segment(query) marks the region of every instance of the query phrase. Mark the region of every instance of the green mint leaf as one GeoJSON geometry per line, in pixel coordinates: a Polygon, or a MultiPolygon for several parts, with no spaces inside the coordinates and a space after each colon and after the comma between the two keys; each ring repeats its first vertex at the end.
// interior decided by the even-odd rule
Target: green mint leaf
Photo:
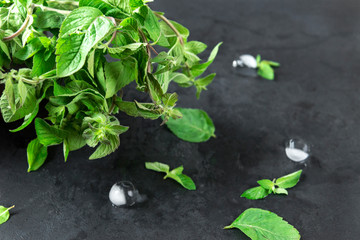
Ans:
{"type": "Polygon", "coordinates": [[[171,178],[179,183],[185,188],[189,190],[196,190],[196,186],[192,179],[188,176],[184,174],[176,174],[170,173],[166,175],[167,178],[171,178]]]}
{"type": "Polygon", "coordinates": [[[64,21],[65,17],[65,16],[61,14],[54,11],[36,11],[34,18],[33,26],[37,27],[35,28],[46,29],[53,29],[60,28],[63,21],[64,21]]]}
{"type": "Polygon", "coordinates": [[[281,217],[272,212],[256,208],[251,208],[246,210],[229,226],[225,227],[225,229],[237,228],[253,240],[259,240],[263,239],[274,240],[300,240],[300,235],[298,231],[281,217]]]}
{"type": "Polygon", "coordinates": [[[57,145],[63,142],[64,137],[65,139],[66,134],[64,131],[57,128],[53,126],[51,126],[44,120],[36,117],[35,122],[35,128],[38,139],[41,144],[45,146],[57,145]]]}
{"type": "Polygon", "coordinates": [[[273,67],[280,67],[280,63],[272,61],[266,60],[263,61],[273,67]]]}
{"type": "Polygon", "coordinates": [[[64,161],[67,162],[68,156],[70,152],[69,146],[66,139],[65,141],[64,139],[63,144],[63,149],[64,161]]]}
{"type": "Polygon", "coordinates": [[[266,189],[260,186],[258,187],[251,188],[245,191],[245,192],[240,196],[251,200],[255,200],[262,199],[268,196],[269,195],[269,191],[266,189]]]}
{"type": "Polygon", "coordinates": [[[261,60],[261,56],[258,54],[256,57],[257,66],[260,66],[261,60]]]}
{"type": "Polygon", "coordinates": [[[212,82],[216,75],[217,74],[213,73],[203,78],[201,78],[195,81],[195,84],[197,91],[196,95],[198,100],[200,97],[200,95],[203,90],[207,90],[207,86],[212,83],[212,82]]]}
{"type": "MultiPolygon", "coordinates": [[[[15,88],[12,82],[8,81],[5,84],[5,90],[2,95],[0,99],[0,106],[2,115],[5,122],[13,122],[20,119],[33,112],[36,106],[35,88],[28,88],[27,95],[26,99],[23,105],[19,108],[18,109],[15,105],[15,98],[14,91],[15,88]],[[13,99],[9,102],[8,95],[13,99]]],[[[16,90],[16,95],[18,95],[17,91],[16,90]]]]}
{"type": "Polygon", "coordinates": [[[60,77],[65,77],[75,73],[84,66],[87,56],[92,48],[105,37],[109,34],[113,27],[113,23],[103,15],[98,9],[87,7],[82,7],[73,11],[64,21],[61,27],[58,41],[56,47],[57,75],[60,77]]]}
{"type": "Polygon", "coordinates": [[[18,92],[20,100],[20,104],[21,106],[25,103],[27,96],[28,89],[24,82],[21,80],[20,80],[17,85],[18,89],[18,92]]]}
{"type": "Polygon", "coordinates": [[[146,162],[145,165],[146,169],[152,170],[154,171],[168,173],[170,169],[171,168],[167,165],[159,162],[146,162]]]}
{"type": "Polygon", "coordinates": [[[80,7],[87,6],[97,8],[101,10],[105,15],[110,16],[117,18],[122,19],[127,17],[131,11],[130,0],[81,0],[79,1],[79,5],[80,7]]]}
{"type": "Polygon", "coordinates": [[[110,98],[114,95],[121,89],[132,82],[133,80],[137,79],[138,70],[137,69],[137,64],[136,59],[130,58],[126,60],[128,61],[122,61],[107,63],[106,61],[104,71],[105,69],[106,87],[106,98],[110,98]]]}
{"type": "Polygon", "coordinates": [[[89,158],[91,160],[102,158],[110,154],[116,150],[120,145],[120,140],[119,136],[113,135],[109,135],[108,137],[109,143],[100,143],[100,144],[95,151],[89,158]]]}
{"type": "Polygon", "coordinates": [[[266,179],[262,179],[264,180],[260,180],[256,182],[262,187],[268,190],[272,190],[275,186],[274,182],[271,182],[273,181],[266,179]]]}
{"type": "Polygon", "coordinates": [[[192,67],[190,71],[193,76],[196,77],[202,75],[212,63],[214,60],[218,52],[219,48],[222,44],[222,41],[221,43],[217,44],[213,50],[212,51],[209,57],[207,62],[201,64],[195,65],[192,67]]]}
{"type": "Polygon", "coordinates": [[[151,103],[147,103],[129,102],[120,100],[116,100],[116,104],[120,111],[125,112],[127,115],[135,117],[141,117],[146,119],[150,119],[154,120],[159,118],[162,114],[162,111],[158,110],[155,105],[151,103]],[[140,106],[145,106],[145,108],[144,108],[140,106]]]}
{"type": "Polygon", "coordinates": [[[167,93],[162,97],[162,100],[165,106],[169,107],[173,107],[175,106],[178,99],[178,97],[177,93],[171,93],[173,94],[167,93]]]}
{"type": "Polygon", "coordinates": [[[288,195],[288,191],[286,189],[282,188],[275,188],[274,191],[275,194],[283,194],[288,195]]]}
{"type": "Polygon", "coordinates": [[[47,59],[46,55],[46,51],[45,49],[38,52],[34,55],[33,62],[32,76],[37,76],[37,77],[54,69],[56,65],[55,60],[55,54],[50,54],[50,55],[47,59]]]}
{"type": "Polygon", "coordinates": [[[201,42],[197,41],[192,41],[185,43],[185,51],[191,52],[197,55],[203,52],[207,47],[207,45],[201,42]]]}
{"type": "Polygon", "coordinates": [[[142,26],[143,30],[148,34],[150,39],[155,42],[160,38],[161,31],[158,19],[157,18],[151,9],[147,6],[143,6],[141,7],[135,11],[134,17],[139,21],[142,26]]]}
{"type": "Polygon", "coordinates": [[[9,210],[13,209],[16,206],[14,206],[7,208],[6,208],[2,206],[0,206],[0,225],[8,221],[8,220],[10,216],[9,210]]]}
{"type": "Polygon", "coordinates": [[[303,170],[300,170],[282,177],[278,178],[275,183],[278,187],[288,189],[286,188],[291,188],[293,187],[299,182],[302,171],[303,170]]]}
{"type": "Polygon", "coordinates": [[[161,100],[163,95],[163,91],[159,82],[154,76],[155,75],[149,74],[148,77],[147,81],[149,93],[152,100],[155,104],[159,105],[161,104],[161,100]]]}
{"type": "Polygon", "coordinates": [[[34,139],[28,144],[27,151],[28,168],[28,172],[35,171],[39,169],[44,163],[47,157],[47,147],[41,144],[39,140],[38,139],[34,139]]]}
{"type": "Polygon", "coordinates": [[[274,80],[274,71],[272,67],[267,63],[263,61],[262,61],[259,66],[258,71],[258,75],[266,79],[270,80],[274,80]]]}
{"type": "Polygon", "coordinates": [[[183,166],[181,166],[170,171],[170,169],[168,165],[162,163],[156,162],[146,162],[145,165],[146,169],[152,170],[154,171],[166,173],[164,179],[169,178],[170,178],[176,181],[180,184],[185,188],[189,190],[196,190],[196,186],[192,179],[188,176],[182,173],[184,169],[183,166]]]}
{"type": "Polygon", "coordinates": [[[0,39],[0,49],[5,53],[9,60],[11,59],[11,58],[8,46],[2,41],[0,39]]]}
{"type": "Polygon", "coordinates": [[[127,45],[119,47],[112,47],[107,49],[109,53],[113,55],[113,57],[119,58],[123,58],[132,55],[138,51],[138,50],[147,45],[144,43],[132,43],[127,45]]]}
{"type": "Polygon", "coordinates": [[[182,73],[175,72],[170,74],[170,79],[175,82],[179,84],[181,86],[183,86],[185,83],[187,87],[189,84],[189,87],[193,85],[193,83],[189,77],[182,73]]]}
{"type": "Polygon", "coordinates": [[[30,58],[36,54],[36,53],[42,49],[43,49],[43,46],[40,40],[41,39],[36,38],[32,40],[25,46],[25,47],[16,52],[14,56],[19,59],[24,61],[30,58]]]}
{"type": "Polygon", "coordinates": [[[215,133],[215,128],[213,123],[209,116],[204,111],[197,109],[177,108],[183,116],[181,119],[169,119],[166,123],[167,127],[178,137],[183,140],[191,142],[204,142],[215,136],[214,131],[215,133]]]}

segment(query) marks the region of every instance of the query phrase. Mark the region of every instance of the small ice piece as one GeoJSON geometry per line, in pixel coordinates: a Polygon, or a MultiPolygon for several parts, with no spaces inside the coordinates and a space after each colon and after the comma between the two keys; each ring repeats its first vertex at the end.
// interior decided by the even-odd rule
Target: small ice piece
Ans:
{"type": "Polygon", "coordinates": [[[306,160],[304,159],[308,158],[309,154],[299,149],[293,148],[286,148],[286,153],[287,157],[296,162],[300,162],[306,160]]]}
{"type": "Polygon", "coordinates": [[[116,206],[121,206],[126,205],[127,201],[126,200],[126,196],[123,188],[117,183],[113,185],[110,191],[109,196],[110,201],[116,206]]]}
{"type": "Polygon", "coordinates": [[[132,206],[137,203],[141,203],[146,201],[147,200],[147,196],[139,193],[139,192],[130,181],[122,181],[114,184],[111,189],[109,193],[109,198],[113,205],[119,207],[123,207],[132,206]]]}
{"type": "Polygon", "coordinates": [[[238,65],[237,60],[234,60],[232,64],[233,68],[236,68],[238,65]]]}
{"type": "Polygon", "coordinates": [[[255,68],[253,69],[257,68],[257,62],[255,58],[251,55],[247,54],[243,55],[242,54],[239,58],[239,59],[243,64],[244,65],[249,68],[255,68]]]}
{"type": "Polygon", "coordinates": [[[288,158],[293,161],[298,162],[302,162],[306,160],[309,157],[310,153],[310,149],[309,147],[303,140],[299,139],[291,139],[286,143],[285,148],[285,152],[288,158]]]}

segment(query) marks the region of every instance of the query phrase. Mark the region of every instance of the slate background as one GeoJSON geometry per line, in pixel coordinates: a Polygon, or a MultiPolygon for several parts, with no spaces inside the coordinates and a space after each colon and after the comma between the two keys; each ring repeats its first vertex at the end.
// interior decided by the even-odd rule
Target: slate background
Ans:
{"type": "MultiPolygon", "coordinates": [[[[150,5],[154,10],[164,11],[169,18],[179,21],[191,30],[191,39],[204,41],[212,48],[217,42],[224,41],[218,57],[210,69],[219,75],[206,93],[197,102],[194,89],[179,89],[174,85],[170,88],[180,94],[179,106],[204,108],[215,121],[217,138],[206,143],[194,144],[179,140],[157,121],[134,119],[120,114],[121,122],[132,129],[121,136],[122,147],[108,158],[96,161],[87,161],[92,149],[86,149],[71,153],[68,163],[63,163],[61,146],[52,148],[47,162],[41,170],[30,174],[26,173],[26,145],[34,136],[33,127],[14,135],[7,131],[17,125],[0,123],[0,203],[5,206],[16,205],[10,221],[0,226],[0,240],[86,239],[248,239],[238,230],[221,230],[249,207],[257,207],[275,212],[297,228],[304,239],[345,240],[358,239],[360,235],[359,143],[360,139],[359,83],[360,43],[360,4],[358,0],[319,0],[315,1],[255,0],[195,0],[157,0],[150,5]],[[260,201],[250,201],[239,197],[245,189],[255,186],[257,179],[278,177],[301,168],[305,171],[297,187],[290,190],[288,197],[272,196],[260,201]],[[277,70],[275,82],[240,74],[231,67],[232,60],[244,53],[255,54],[260,53],[264,58],[278,61],[283,65],[277,70]],[[108,191],[117,180],[130,180],[151,199],[144,205],[129,209],[114,209],[108,200],[108,191]],[[144,161],[163,161],[174,167],[184,164],[186,174],[191,175],[198,187],[198,191],[187,191],[171,180],[163,181],[161,175],[144,169],[144,161]],[[286,159],[283,147],[284,140],[293,136],[299,136],[311,143],[313,156],[306,166],[296,164],[286,159]]],[[[133,89],[127,89],[126,98],[145,99],[133,89]]]]}

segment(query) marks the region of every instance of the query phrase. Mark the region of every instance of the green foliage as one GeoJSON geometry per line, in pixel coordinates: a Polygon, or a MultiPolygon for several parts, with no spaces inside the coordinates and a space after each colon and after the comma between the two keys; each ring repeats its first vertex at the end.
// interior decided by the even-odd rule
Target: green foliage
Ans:
{"type": "Polygon", "coordinates": [[[288,195],[288,191],[286,189],[294,187],[299,181],[301,176],[302,170],[300,170],[295,172],[279,178],[272,181],[268,179],[265,179],[257,181],[257,182],[260,186],[249,189],[244,192],[241,196],[242,197],[253,200],[262,199],[266,197],[270,194],[272,193],[277,194],[283,194],[288,195]]]}
{"type": "Polygon", "coordinates": [[[177,110],[182,114],[182,118],[176,119],[170,119],[165,123],[171,131],[178,137],[186,141],[193,142],[202,142],[206,141],[212,137],[215,137],[215,128],[212,121],[206,112],[198,109],[194,109],[178,108],[177,110]]]}
{"type": "Polygon", "coordinates": [[[2,206],[0,206],[0,225],[8,221],[8,220],[10,216],[9,210],[13,209],[16,206],[14,206],[7,208],[6,208],[2,206]]]}
{"type": "MultiPolygon", "coordinates": [[[[183,140],[194,142],[203,142],[214,136],[215,128],[207,114],[201,110],[176,108],[179,95],[173,92],[167,92],[172,81],[182,87],[193,87],[197,89],[197,98],[213,80],[216,74],[202,75],[214,60],[221,43],[214,48],[206,62],[202,62],[198,55],[206,50],[206,44],[196,41],[188,41],[189,30],[177,22],[167,19],[164,15],[150,9],[146,0],[114,0],[44,1],[19,0],[6,2],[0,4],[0,83],[5,84],[5,88],[0,99],[0,109],[5,122],[23,121],[12,132],[20,131],[34,122],[37,138],[29,143],[27,152],[29,167],[28,171],[35,171],[45,163],[48,147],[62,144],[66,162],[71,152],[80,149],[86,145],[95,149],[90,159],[102,158],[115,151],[120,146],[120,135],[128,130],[114,115],[121,111],[131,116],[154,120],[161,118],[173,132],[183,140]],[[122,97],[127,88],[132,82],[136,83],[137,90],[148,94],[152,102],[141,102],[136,100],[124,101],[122,97]],[[38,117],[42,106],[46,106],[47,116],[38,117]],[[162,52],[156,53],[157,46],[161,46],[162,52]],[[108,54],[112,57],[111,61],[104,56],[108,54]],[[51,37],[44,32],[53,33],[51,37]]],[[[167,175],[191,189],[188,177],[181,174],[180,168],[176,172],[170,171],[167,175]]]]}
{"type": "Polygon", "coordinates": [[[150,170],[166,173],[164,179],[169,178],[170,178],[176,181],[180,184],[185,188],[189,190],[196,190],[196,186],[192,179],[188,176],[182,173],[184,169],[183,166],[181,166],[170,171],[170,167],[167,165],[162,163],[156,162],[145,162],[145,167],[150,170]]]}
{"type": "Polygon", "coordinates": [[[275,76],[274,69],[272,68],[276,67],[279,67],[280,65],[279,63],[271,61],[265,60],[261,60],[261,56],[259,55],[258,54],[256,58],[257,64],[258,71],[257,69],[257,71],[258,75],[266,79],[270,80],[274,80],[275,76]]]}
{"type": "Polygon", "coordinates": [[[253,240],[261,240],[265,239],[272,240],[300,240],[300,235],[298,231],[281,217],[272,212],[256,208],[251,208],[246,210],[230,225],[224,228],[227,229],[237,228],[253,240]]]}

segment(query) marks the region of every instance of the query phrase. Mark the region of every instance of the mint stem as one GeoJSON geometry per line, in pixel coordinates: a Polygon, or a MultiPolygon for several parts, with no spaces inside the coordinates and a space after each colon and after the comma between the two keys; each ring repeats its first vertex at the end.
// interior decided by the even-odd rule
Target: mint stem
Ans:
{"type": "Polygon", "coordinates": [[[31,14],[33,13],[28,13],[28,14],[24,22],[20,28],[21,29],[19,29],[13,34],[11,36],[5,37],[1,40],[5,41],[9,41],[20,35],[26,28],[27,27],[29,22],[32,17],[31,14]]]}
{"type": "Polygon", "coordinates": [[[58,9],[45,6],[37,4],[32,4],[33,7],[38,7],[42,9],[42,10],[49,11],[53,11],[64,15],[68,15],[72,12],[67,10],[62,10],[58,9]]]}
{"type": "Polygon", "coordinates": [[[175,27],[166,17],[155,12],[154,14],[159,18],[165,22],[174,32],[177,36],[179,40],[181,45],[182,45],[183,47],[184,43],[183,39],[181,35],[177,29],[175,27]]]}

